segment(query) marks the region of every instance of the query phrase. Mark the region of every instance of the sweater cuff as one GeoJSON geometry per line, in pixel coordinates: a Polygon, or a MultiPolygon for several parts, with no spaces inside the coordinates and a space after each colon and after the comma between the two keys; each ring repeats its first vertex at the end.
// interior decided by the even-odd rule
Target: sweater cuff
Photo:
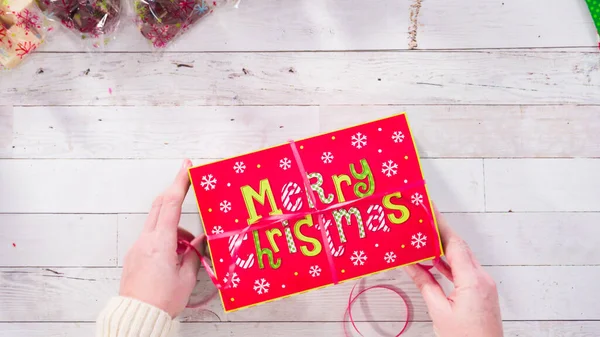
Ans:
{"type": "Polygon", "coordinates": [[[123,297],[113,297],[100,314],[96,324],[96,337],[123,337],[127,336],[146,337],[169,337],[174,336],[178,327],[178,322],[172,319],[169,314],[155,307],[135,299],[123,297]]]}

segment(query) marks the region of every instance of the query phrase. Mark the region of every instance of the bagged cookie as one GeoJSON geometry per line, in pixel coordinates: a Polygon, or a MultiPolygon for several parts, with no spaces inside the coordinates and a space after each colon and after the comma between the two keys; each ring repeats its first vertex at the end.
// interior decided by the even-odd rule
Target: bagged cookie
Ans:
{"type": "Polygon", "coordinates": [[[44,41],[47,35],[53,28],[50,22],[46,20],[33,0],[0,0],[0,69],[12,69],[22,62],[27,56],[37,49],[44,41]]]}
{"type": "Polygon", "coordinates": [[[121,0],[36,0],[41,10],[49,17],[61,22],[63,26],[79,34],[82,40],[86,40],[91,41],[92,46],[97,48],[105,44],[109,41],[119,24],[121,11],[121,0]]]}
{"type": "Polygon", "coordinates": [[[184,32],[192,25],[211,13],[216,9],[223,6],[229,2],[226,0],[213,1],[199,0],[133,0],[136,18],[136,22],[142,35],[151,42],[154,47],[159,48],[164,48],[175,38],[184,32]]]}

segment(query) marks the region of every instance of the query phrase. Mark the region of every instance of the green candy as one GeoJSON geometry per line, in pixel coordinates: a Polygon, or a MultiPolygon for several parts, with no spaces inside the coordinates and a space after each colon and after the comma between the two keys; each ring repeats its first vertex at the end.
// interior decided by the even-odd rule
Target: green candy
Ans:
{"type": "Polygon", "coordinates": [[[599,33],[600,35],[600,0],[586,0],[594,22],[599,33]]]}

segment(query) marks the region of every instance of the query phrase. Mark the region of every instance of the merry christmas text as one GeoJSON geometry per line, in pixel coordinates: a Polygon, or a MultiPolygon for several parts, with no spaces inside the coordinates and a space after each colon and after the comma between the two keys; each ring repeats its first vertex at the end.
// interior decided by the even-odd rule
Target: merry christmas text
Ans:
{"type": "MultiPolygon", "coordinates": [[[[344,222],[348,226],[355,224],[360,238],[366,237],[366,232],[391,231],[387,221],[393,225],[400,225],[409,219],[410,213],[407,207],[402,204],[402,194],[398,191],[373,200],[367,210],[366,214],[362,214],[357,207],[336,208],[323,218],[328,247],[334,257],[343,254],[344,246],[347,240],[344,228],[344,222]],[[332,225],[338,230],[334,241],[331,232],[332,225]]],[[[261,242],[258,229],[253,231],[253,239],[256,251],[256,258],[260,269],[265,268],[264,258],[272,269],[280,268],[282,261],[275,255],[281,250],[277,242],[285,240],[289,253],[295,253],[299,251],[306,256],[317,256],[323,252],[322,242],[316,238],[303,234],[303,228],[308,227],[318,226],[318,215],[310,214],[290,222],[283,221],[283,234],[280,228],[272,228],[265,231],[267,242],[261,242]]],[[[311,199],[306,197],[304,190],[296,182],[289,182],[283,186],[280,197],[280,207],[276,201],[269,179],[262,179],[256,189],[249,185],[240,188],[243,196],[248,214],[247,223],[251,226],[264,218],[257,211],[257,204],[270,208],[269,215],[278,215],[296,212],[302,209],[304,203],[307,199],[309,208],[314,209],[311,199]]],[[[342,189],[344,185],[351,188],[355,198],[365,198],[371,196],[375,193],[375,182],[372,171],[366,159],[361,159],[359,165],[349,164],[349,174],[340,174],[331,176],[334,191],[326,191],[323,187],[324,180],[322,174],[315,172],[308,174],[311,189],[322,204],[329,205],[335,201],[341,203],[354,198],[347,198],[342,189]]],[[[237,265],[243,268],[249,265],[242,259],[237,259],[237,265]]],[[[255,259],[252,253],[247,259],[255,259]]]]}

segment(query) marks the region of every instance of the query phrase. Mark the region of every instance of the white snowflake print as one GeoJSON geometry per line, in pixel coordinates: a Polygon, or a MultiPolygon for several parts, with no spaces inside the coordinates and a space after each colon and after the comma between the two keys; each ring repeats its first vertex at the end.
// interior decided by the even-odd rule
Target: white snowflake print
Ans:
{"type": "Polygon", "coordinates": [[[233,272],[233,278],[232,276],[230,280],[229,278],[230,274],[228,272],[225,276],[223,280],[223,282],[227,285],[229,282],[233,288],[237,288],[239,284],[240,280],[240,279],[237,273],[233,272]]]}
{"type": "Polygon", "coordinates": [[[426,244],[427,237],[423,235],[420,232],[415,235],[412,235],[412,239],[411,243],[415,248],[420,249],[420,248],[425,246],[426,244]]]}
{"type": "Polygon", "coordinates": [[[362,265],[360,266],[364,265],[366,260],[367,260],[367,256],[365,255],[364,251],[354,251],[350,259],[352,259],[351,260],[355,266],[362,265]]]}
{"type": "Polygon", "coordinates": [[[231,211],[231,202],[225,200],[220,203],[220,210],[225,213],[229,213],[227,212],[231,211]]]}
{"type": "Polygon", "coordinates": [[[202,177],[201,182],[201,187],[202,187],[207,191],[215,189],[216,184],[217,182],[216,178],[214,178],[212,174],[208,174],[210,175],[204,176],[202,177]]]}
{"type": "Polygon", "coordinates": [[[417,205],[417,206],[423,202],[423,196],[420,194],[418,193],[414,193],[411,198],[411,202],[415,205],[417,205]]]}
{"type": "Polygon", "coordinates": [[[322,270],[321,269],[319,266],[315,265],[316,266],[311,266],[309,272],[312,277],[315,277],[320,276],[322,270]]]}
{"type": "Polygon", "coordinates": [[[399,143],[403,142],[404,138],[405,138],[404,134],[400,131],[395,131],[392,136],[394,143],[399,143]]]}
{"type": "Polygon", "coordinates": [[[396,258],[396,256],[394,252],[387,252],[384,257],[385,262],[389,264],[395,262],[396,258]]]}
{"type": "Polygon", "coordinates": [[[211,231],[213,235],[221,234],[225,232],[224,231],[222,227],[223,226],[217,226],[213,227],[212,231],[211,231]]]}
{"type": "Polygon", "coordinates": [[[236,162],[233,167],[234,171],[239,174],[239,173],[243,173],[245,171],[246,167],[244,163],[245,162],[236,162]]]}
{"type": "Polygon", "coordinates": [[[260,295],[263,294],[268,293],[270,285],[263,277],[262,279],[258,279],[255,281],[253,289],[260,295]]]}
{"type": "Polygon", "coordinates": [[[334,157],[331,152],[323,152],[321,159],[325,164],[331,163],[333,161],[334,157]]]}
{"type": "Polygon", "coordinates": [[[288,158],[284,158],[280,160],[280,168],[283,168],[281,169],[286,170],[290,168],[291,166],[291,160],[288,159],[288,158]]]}
{"type": "Polygon", "coordinates": [[[390,177],[397,174],[397,170],[398,166],[396,163],[391,160],[387,160],[389,161],[383,163],[382,166],[382,173],[383,173],[388,177],[390,177]]]}
{"type": "Polygon", "coordinates": [[[351,137],[352,141],[352,145],[356,147],[357,149],[361,149],[363,147],[367,145],[367,136],[359,132],[357,133],[351,137]]]}

